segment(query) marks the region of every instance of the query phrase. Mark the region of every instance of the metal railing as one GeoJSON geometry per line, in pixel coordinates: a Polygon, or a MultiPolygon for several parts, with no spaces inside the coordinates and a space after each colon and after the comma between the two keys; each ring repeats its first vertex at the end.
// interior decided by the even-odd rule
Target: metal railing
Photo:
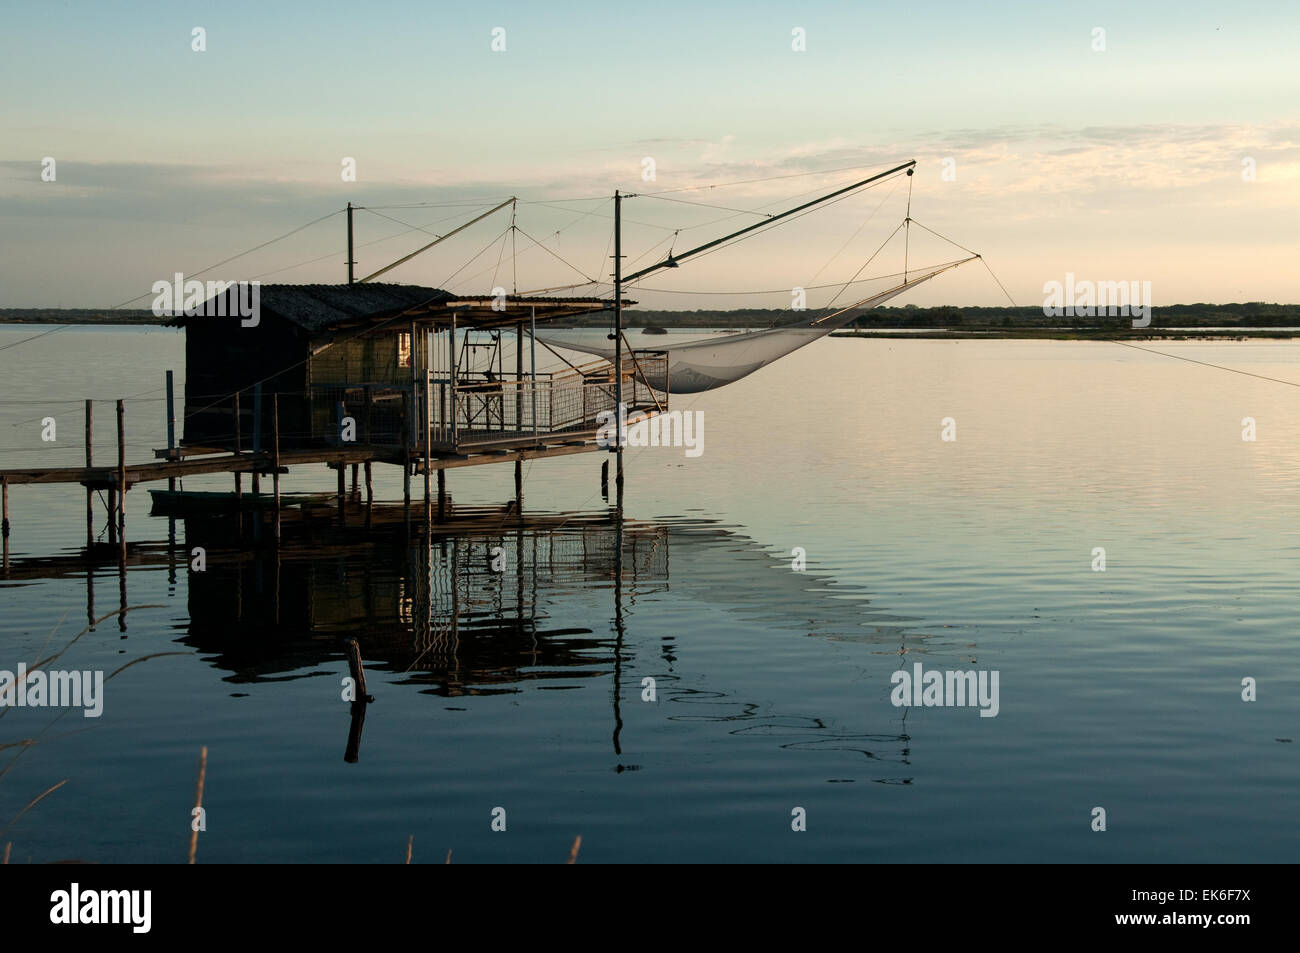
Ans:
{"type": "MultiPolygon", "coordinates": [[[[312,437],[328,446],[355,444],[401,447],[423,450],[427,431],[430,450],[445,452],[479,445],[597,431],[601,412],[615,410],[614,370],[609,361],[600,360],[533,377],[483,372],[460,374],[454,383],[444,376],[410,382],[315,386],[309,393],[312,437]]],[[[649,383],[666,379],[667,356],[662,352],[640,351],[623,366],[623,400],[629,412],[667,409],[667,395],[649,383]]]]}

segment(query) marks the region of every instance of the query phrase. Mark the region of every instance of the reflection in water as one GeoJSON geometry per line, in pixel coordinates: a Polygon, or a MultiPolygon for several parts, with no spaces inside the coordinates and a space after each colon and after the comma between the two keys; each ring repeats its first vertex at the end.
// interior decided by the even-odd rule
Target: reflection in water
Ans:
{"type": "Polygon", "coordinates": [[[549,625],[546,604],[574,591],[610,586],[621,561],[623,591],[641,595],[667,585],[668,546],[665,526],[619,522],[612,514],[531,516],[522,521],[489,511],[474,519],[460,519],[453,530],[434,524],[428,533],[400,522],[364,528],[320,520],[285,528],[280,544],[241,554],[228,521],[216,516],[185,520],[186,547],[204,545],[208,553],[208,571],[191,574],[189,586],[190,633],[182,640],[203,652],[211,663],[232,672],[231,681],[262,681],[279,677],[310,677],[303,670],[339,658],[346,639],[357,638],[369,667],[406,676],[402,681],[444,697],[517,691],[519,681],[600,676],[618,659],[608,640],[587,628],[565,628],[549,625]]]}
{"type": "MultiPolygon", "coordinates": [[[[658,607],[656,596],[692,601],[691,619],[713,611],[742,619],[745,629],[873,644],[884,657],[928,651],[936,640],[877,608],[867,593],[815,572],[792,572],[787,561],[740,534],[706,520],[630,521],[616,509],[590,513],[516,515],[511,509],[459,507],[454,521],[410,522],[403,507],[378,506],[337,519],[331,506],[294,512],[274,534],[244,513],[196,513],[172,521],[168,541],[132,543],[126,563],[99,570],[117,576],[124,606],[127,571],[167,568],[171,584],[184,578],[189,622],[180,639],[237,685],[335,676],[350,640],[358,641],[367,671],[393,675],[389,682],[447,699],[515,693],[547,683],[609,678],[613,753],[623,755],[623,694],[642,692],[640,679],[624,684],[624,667],[651,641],[636,637],[638,614],[658,607]],[[608,614],[593,615],[591,592],[608,592],[608,614]],[[195,546],[204,549],[205,570],[188,571],[195,546]],[[551,618],[576,612],[591,625],[564,625],[551,618]],[[669,550],[675,571],[670,588],[669,550]]],[[[686,633],[660,634],[647,666],[657,672],[657,697],[669,722],[717,722],[738,739],[767,738],[789,751],[852,752],[875,765],[908,765],[910,752],[903,708],[885,732],[848,731],[813,713],[775,714],[768,703],[742,700],[732,692],[689,687],[679,671],[686,633]]],[[[18,562],[12,579],[85,573],[92,614],[95,571],[87,562],[104,554],[84,551],[76,555],[18,562]]],[[[367,705],[354,703],[346,760],[357,761],[367,705]]],[[[896,769],[869,778],[884,783],[910,783],[896,769]]]]}

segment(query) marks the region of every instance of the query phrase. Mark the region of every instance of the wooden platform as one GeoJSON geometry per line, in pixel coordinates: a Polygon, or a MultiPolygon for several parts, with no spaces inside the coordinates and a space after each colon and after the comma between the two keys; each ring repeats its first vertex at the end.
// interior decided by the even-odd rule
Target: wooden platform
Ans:
{"type": "MultiPolygon", "coordinates": [[[[477,444],[468,452],[457,454],[440,452],[431,455],[430,470],[437,470],[522,460],[540,459],[605,449],[597,444],[593,434],[567,434],[521,445],[518,439],[506,440],[500,446],[488,443],[477,444]]],[[[125,465],[125,482],[128,489],[140,483],[216,473],[247,473],[272,474],[275,470],[272,453],[224,453],[200,456],[185,456],[182,448],[177,459],[125,465]]],[[[0,470],[0,479],[9,485],[32,484],[79,484],[90,489],[108,489],[117,487],[117,466],[26,468],[0,470]]],[[[287,473],[290,467],[322,463],[333,467],[372,462],[401,465],[403,454],[392,447],[359,447],[285,451],[279,453],[280,473],[287,473]]],[[[423,473],[423,455],[414,452],[407,455],[416,473],[423,473]]]]}

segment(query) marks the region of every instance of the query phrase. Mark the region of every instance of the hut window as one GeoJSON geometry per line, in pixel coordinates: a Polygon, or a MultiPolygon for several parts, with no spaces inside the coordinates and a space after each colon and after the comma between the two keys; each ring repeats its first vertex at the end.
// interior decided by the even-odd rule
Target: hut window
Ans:
{"type": "Polygon", "coordinates": [[[411,367],[411,336],[409,332],[400,332],[397,337],[397,363],[399,367],[411,367]]]}

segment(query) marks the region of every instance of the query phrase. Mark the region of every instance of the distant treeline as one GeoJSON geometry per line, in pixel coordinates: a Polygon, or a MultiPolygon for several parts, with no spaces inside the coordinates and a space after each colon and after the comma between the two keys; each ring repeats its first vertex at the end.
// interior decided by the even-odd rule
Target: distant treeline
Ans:
{"type": "MultiPolygon", "coordinates": [[[[1046,317],[1041,306],[1025,307],[920,307],[909,305],[901,307],[880,307],[865,313],[849,326],[860,328],[952,328],[969,330],[1048,327],[1086,329],[1131,328],[1133,318],[1128,316],[1046,317]]],[[[1151,308],[1152,327],[1300,327],[1300,304],[1281,304],[1251,302],[1231,304],[1182,304],[1151,308]]],[[[656,326],[665,327],[737,327],[760,328],[791,322],[795,315],[789,309],[741,309],[726,311],[652,311],[635,309],[623,312],[628,327],[656,326]]],[[[608,324],[608,315],[593,315],[581,320],[583,324],[602,325],[608,324]]],[[[819,313],[811,310],[803,313],[810,317],[819,313]]]]}
{"type": "MultiPolygon", "coordinates": [[[[1042,307],[924,307],[909,306],[877,308],[856,319],[849,327],[868,329],[883,328],[946,328],[968,330],[992,330],[1048,328],[1097,329],[1132,328],[1132,318],[1124,316],[1070,317],[1045,317],[1042,307]]],[[[1151,327],[1180,328],[1213,327],[1300,327],[1300,305],[1251,302],[1231,304],[1181,304],[1152,308],[1151,327]]],[[[789,323],[797,317],[815,317],[819,312],[812,310],[796,314],[788,309],[759,309],[664,311],[633,309],[624,312],[625,327],[634,328],[647,327],[760,328],[789,323]]],[[[162,321],[148,310],[62,309],[0,309],[0,323],[65,324],[156,325],[162,321]]],[[[567,327],[606,327],[611,321],[609,313],[596,313],[564,321],[567,327]]]]}
{"type": "Polygon", "coordinates": [[[0,309],[0,323],[75,325],[159,325],[163,320],[147,309],[118,310],[108,309],[0,309]]]}

